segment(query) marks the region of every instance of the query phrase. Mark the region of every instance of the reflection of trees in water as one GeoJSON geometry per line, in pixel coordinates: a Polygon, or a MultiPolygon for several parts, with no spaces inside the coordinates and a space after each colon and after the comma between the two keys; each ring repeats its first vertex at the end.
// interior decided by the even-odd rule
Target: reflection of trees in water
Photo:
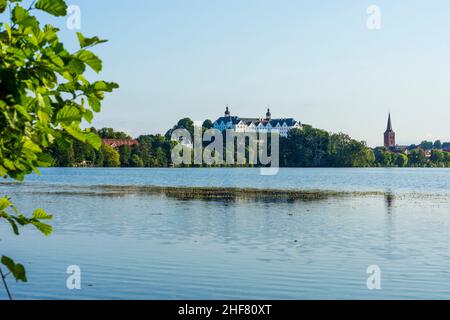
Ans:
{"type": "Polygon", "coordinates": [[[385,194],[385,203],[388,215],[393,213],[393,208],[395,201],[395,196],[392,192],[388,192],[386,193],[385,194]]]}
{"type": "Polygon", "coordinates": [[[386,227],[385,231],[386,237],[386,254],[392,254],[396,251],[395,242],[395,219],[394,212],[395,198],[395,194],[390,191],[387,191],[384,196],[386,212],[386,227]]]}

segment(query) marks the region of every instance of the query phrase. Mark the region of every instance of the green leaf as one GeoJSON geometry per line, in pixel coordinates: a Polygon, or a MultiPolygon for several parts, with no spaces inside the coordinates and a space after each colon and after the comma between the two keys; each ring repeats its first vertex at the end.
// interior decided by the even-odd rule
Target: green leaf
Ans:
{"type": "Polygon", "coordinates": [[[51,166],[53,162],[53,158],[50,154],[46,153],[40,153],[38,156],[38,166],[41,167],[49,167],[51,166]]]}
{"type": "Polygon", "coordinates": [[[25,107],[20,105],[15,105],[15,110],[16,110],[24,117],[28,120],[31,120],[32,118],[25,107]]]}
{"type": "Polygon", "coordinates": [[[58,40],[57,33],[59,30],[59,29],[54,27],[54,26],[46,24],[43,30],[44,31],[43,35],[46,40],[50,43],[56,40],[58,40]]]}
{"type": "Polygon", "coordinates": [[[27,282],[27,279],[25,270],[24,266],[20,264],[16,264],[11,258],[4,256],[2,256],[1,261],[2,264],[6,266],[6,267],[11,273],[17,281],[27,282]]]}
{"type": "Polygon", "coordinates": [[[40,220],[50,220],[54,217],[50,215],[49,215],[42,209],[36,209],[33,214],[33,218],[40,220]]]}
{"type": "Polygon", "coordinates": [[[90,110],[85,110],[84,114],[83,115],[84,119],[89,123],[93,123],[92,122],[94,115],[92,111],[90,110]]]}
{"type": "Polygon", "coordinates": [[[73,106],[67,105],[61,109],[57,114],[56,119],[59,122],[66,122],[81,121],[82,115],[79,109],[73,106]]]}
{"type": "Polygon", "coordinates": [[[55,16],[65,16],[67,13],[67,5],[64,0],[38,0],[35,6],[36,9],[39,9],[48,13],[55,16]]]}
{"type": "Polygon", "coordinates": [[[55,65],[59,67],[63,67],[64,65],[64,63],[61,57],[54,53],[53,51],[49,50],[45,50],[45,54],[51,62],[55,64],[55,65]]]}
{"type": "Polygon", "coordinates": [[[86,140],[86,142],[97,150],[99,150],[101,146],[102,142],[101,138],[96,134],[92,132],[90,132],[85,134],[86,140]]]}
{"type": "Polygon", "coordinates": [[[9,41],[13,40],[12,39],[11,27],[10,26],[8,23],[5,23],[5,27],[7,32],[9,41]]]}
{"type": "Polygon", "coordinates": [[[7,173],[5,168],[4,167],[0,165],[0,178],[5,177],[7,173]]]}
{"type": "Polygon", "coordinates": [[[17,24],[24,26],[28,26],[35,27],[39,24],[37,20],[34,16],[30,16],[28,11],[24,8],[18,5],[16,5],[13,10],[12,17],[12,21],[17,24]]]}
{"type": "Polygon", "coordinates": [[[34,143],[30,140],[25,140],[24,144],[23,145],[23,149],[26,149],[31,151],[34,152],[38,153],[42,151],[40,147],[36,144],[34,143]]]}
{"type": "Polygon", "coordinates": [[[3,160],[3,164],[6,168],[10,170],[14,170],[15,169],[15,165],[14,164],[11,160],[4,158],[3,160]]]}
{"type": "Polygon", "coordinates": [[[10,207],[11,203],[8,198],[0,198],[0,211],[3,211],[9,207],[10,207]]]}
{"type": "Polygon", "coordinates": [[[27,10],[22,7],[18,5],[16,6],[15,6],[13,10],[12,17],[13,22],[19,24],[29,17],[29,14],[27,10]]]}
{"type": "Polygon", "coordinates": [[[99,73],[102,69],[102,62],[95,54],[90,51],[85,50],[81,50],[74,56],[85,63],[91,67],[95,72],[99,73]]]}
{"type": "Polygon", "coordinates": [[[7,7],[7,1],[5,0],[0,0],[0,13],[3,13],[7,7]]]}
{"type": "Polygon", "coordinates": [[[86,98],[88,98],[88,102],[94,112],[100,112],[101,108],[101,104],[99,99],[94,95],[90,95],[86,98]]]}
{"type": "Polygon", "coordinates": [[[71,59],[68,65],[68,69],[72,72],[73,72],[79,75],[83,74],[85,72],[86,68],[85,64],[80,60],[78,59],[71,59]]]}
{"type": "Polygon", "coordinates": [[[48,236],[52,233],[53,229],[52,226],[49,225],[41,222],[37,222],[33,221],[34,222],[31,222],[34,226],[46,236],[48,236]]]}
{"type": "Polygon", "coordinates": [[[10,272],[13,272],[15,269],[15,265],[14,261],[10,258],[5,256],[2,256],[1,261],[1,263],[7,267],[10,272]]]}
{"type": "Polygon", "coordinates": [[[65,131],[71,136],[76,139],[82,142],[84,142],[86,141],[86,137],[84,135],[83,131],[77,126],[66,126],[68,127],[64,127],[65,131]]]}
{"type": "Polygon", "coordinates": [[[102,40],[97,37],[97,36],[90,38],[86,38],[82,33],[78,32],[77,31],[77,36],[79,41],[80,47],[83,48],[107,42],[107,40],[102,40]]]}
{"type": "Polygon", "coordinates": [[[15,221],[9,216],[7,216],[6,219],[10,224],[12,228],[14,233],[16,236],[19,235],[19,230],[17,225],[15,221]]]}
{"type": "Polygon", "coordinates": [[[107,92],[111,92],[119,87],[118,84],[112,82],[98,81],[93,84],[93,88],[95,96],[99,99],[102,100],[104,99],[104,93],[107,92]]]}

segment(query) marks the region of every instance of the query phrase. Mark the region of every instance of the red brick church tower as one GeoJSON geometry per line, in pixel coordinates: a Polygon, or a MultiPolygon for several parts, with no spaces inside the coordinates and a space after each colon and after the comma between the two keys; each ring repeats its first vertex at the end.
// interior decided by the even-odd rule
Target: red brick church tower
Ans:
{"type": "Polygon", "coordinates": [[[384,135],[384,146],[387,148],[394,148],[396,145],[396,136],[392,126],[391,117],[390,112],[389,114],[389,115],[386,133],[385,131],[384,135]]]}

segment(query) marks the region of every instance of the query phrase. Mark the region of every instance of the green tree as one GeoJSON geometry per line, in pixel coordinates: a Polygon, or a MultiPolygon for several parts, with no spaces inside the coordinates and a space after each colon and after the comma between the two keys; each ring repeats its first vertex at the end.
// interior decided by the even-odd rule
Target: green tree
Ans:
{"type": "MultiPolygon", "coordinates": [[[[31,14],[37,9],[58,17],[66,15],[67,6],[64,0],[38,0],[25,7],[22,0],[0,0],[0,15],[9,7],[9,22],[0,21],[0,176],[20,180],[32,172],[39,172],[38,167],[51,165],[52,159],[47,149],[57,141],[61,145],[70,145],[73,139],[90,144],[96,148],[100,148],[101,140],[97,135],[89,130],[81,130],[80,125],[83,120],[91,123],[94,112],[99,112],[105,92],[110,92],[117,88],[117,84],[103,81],[89,82],[84,75],[88,66],[97,73],[102,70],[102,62],[89,48],[104,42],[97,37],[88,38],[77,32],[80,49],[72,53],[65,49],[64,44],[59,41],[57,28],[48,24],[42,27],[36,17],[31,14]]],[[[15,234],[19,234],[19,226],[32,225],[48,236],[52,231],[52,227],[42,222],[51,218],[43,209],[37,209],[30,219],[19,213],[8,197],[0,198],[0,219],[9,223],[15,234]]],[[[16,280],[27,281],[25,270],[22,265],[3,255],[1,262],[16,280]]],[[[3,272],[0,268],[2,279],[5,280],[3,272]]]]}
{"type": "Polygon", "coordinates": [[[287,138],[281,140],[281,155],[283,155],[282,163],[286,166],[291,167],[317,167],[326,165],[328,155],[330,139],[328,132],[305,125],[303,129],[295,129],[290,131],[287,138]]]}
{"type": "Polygon", "coordinates": [[[96,151],[96,156],[95,161],[94,163],[96,167],[102,167],[104,166],[104,162],[105,158],[104,154],[101,149],[97,150],[96,151]]]}
{"type": "Polygon", "coordinates": [[[192,138],[194,135],[194,122],[189,118],[184,118],[180,120],[179,120],[177,124],[170,130],[165,134],[165,137],[170,140],[173,132],[174,131],[178,129],[186,129],[190,134],[192,138]]]}
{"type": "Polygon", "coordinates": [[[434,143],[433,148],[436,149],[442,149],[442,142],[440,140],[436,140],[434,143]]]}
{"type": "Polygon", "coordinates": [[[396,154],[395,157],[394,163],[396,166],[401,168],[409,166],[408,165],[408,156],[404,154],[400,153],[401,154],[396,154]]]}
{"type": "Polygon", "coordinates": [[[98,131],[98,135],[103,139],[114,139],[125,140],[129,140],[132,138],[127,134],[123,132],[117,131],[116,131],[112,128],[103,128],[99,130],[98,131]]]}
{"type": "Polygon", "coordinates": [[[59,143],[55,143],[48,149],[51,155],[53,162],[52,160],[52,165],[58,167],[68,167],[72,166],[75,161],[75,156],[73,146],[69,144],[64,146],[59,145],[59,143]]]}
{"type": "Polygon", "coordinates": [[[213,125],[212,121],[207,119],[207,120],[204,121],[202,125],[203,131],[205,131],[212,128],[213,126],[213,125]]]}
{"type": "Polygon", "coordinates": [[[368,149],[364,142],[361,142],[351,139],[351,137],[345,134],[339,133],[341,134],[332,134],[330,142],[330,149],[329,164],[330,166],[347,167],[367,167],[373,165],[374,160],[374,156],[372,151],[368,149]]]}
{"type": "Polygon", "coordinates": [[[165,167],[169,164],[171,157],[171,153],[172,147],[175,142],[173,142],[168,138],[164,136],[160,135],[144,135],[137,138],[139,145],[132,149],[132,154],[137,154],[144,163],[144,167],[165,167]]]}
{"type": "Polygon", "coordinates": [[[409,155],[409,162],[411,166],[417,167],[421,167],[426,165],[427,163],[427,159],[424,150],[418,148],[413,150],[412,150],[409,155]]]}
{"type": "Polygon", "coordinates": [[[446,165],[446,159],[445,152],[441,150],[437,149],[433,149],[435,150],[432,150],[430,161],[436,166],[442,166],[446,165]]]}
{"type": "Polygon", "coordinates": [[[375,149],[375,155],[376,163],[379,165],[377,166],[386,167],[390,167],[394,165],[394,154],[386,149],[384,148],[379,148],[375,149]]]}
{"type": "Polygon", "coordinates": [[[429,150],[433,149],[434,143],[429,141],[422,141],[420,145],[418,146],[422,149],[425,150],[429,150]]]}
{"type": "Polygon", "coordinates": [[[445,165],[446,167],[450,167],[450,152],[444,152],[444,159],[445,165]]]}
{"type": "Polygon", "coordinates": [[[127,145],[122,145],[124,146],[119,147],[120,161],[121,166],[124,167],[128,167],[129,165],[130,160],[131,156],[131,147],[127,145]]]}
{"type": "Polygon", "coordinates": [[[144,163],[142,159],[136,154],[134,154],[131,156],[130,163],[130,167],[138,168],[143,167],[144,167],[144,163]]]}
{"type": "Polygon", "coordinates": [[[368,148],[366,150],[366,158],[369,165],[370,166],[374,166],[376,162],[375,154],[373,150],[374,149],[368,148]]]}
{"type": "Polygon", "coordinates": [[[113,167],[119,167],[121,163],[120,160],[120,155],[118,151],[117,151],[112,147],[108,145],[103,144],[100,149],[100,150],[103,155],[103,166],[112,168],[113,167]]]}
{"type": "Polygon", "coordinates": [[[73,140],[73,149],[75,158],[74,160],[76,164],[81,163],[85,161],[94,163],[96,158],[96,156],[95,149],[90,145],[86,143],[75,140],[74,142],[73,140]]]}

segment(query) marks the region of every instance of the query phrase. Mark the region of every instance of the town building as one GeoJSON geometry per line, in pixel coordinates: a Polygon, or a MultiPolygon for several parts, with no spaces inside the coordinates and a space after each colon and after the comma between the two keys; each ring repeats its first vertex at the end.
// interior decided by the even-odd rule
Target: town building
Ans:
{"type": "Polygon", "coordinates": [[[216,120],[213,124],[213,128],[220,131],[231,130],[238,132],[277,133],[282,137],[287,137],[290,130],[295,129],[302,129],[302,123],[292,118],[282,118],[274,119],[269,108],[267,110],[266,116],[261,118],[243,118],[236,116],[232,116],[229,107],[227,106],[224,116],[216,120]]]}

